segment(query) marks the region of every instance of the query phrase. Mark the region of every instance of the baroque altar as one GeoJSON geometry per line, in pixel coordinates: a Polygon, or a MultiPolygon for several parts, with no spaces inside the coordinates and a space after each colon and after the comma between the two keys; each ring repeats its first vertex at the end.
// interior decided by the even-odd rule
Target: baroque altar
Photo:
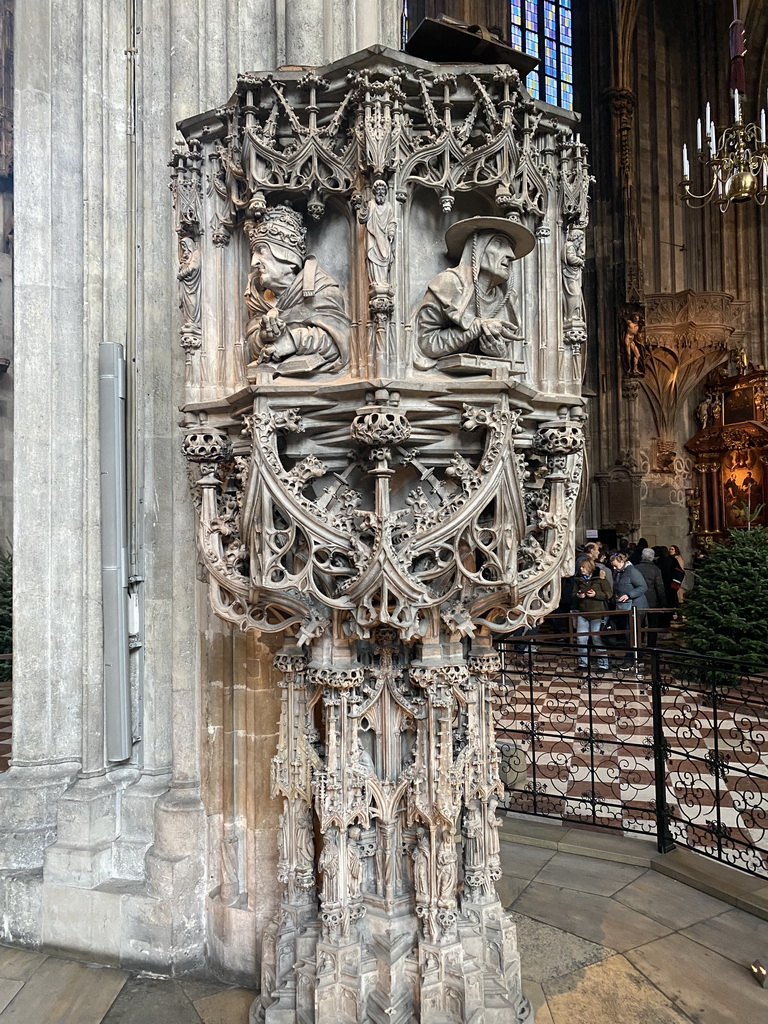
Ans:
{"type": "Polygon", "coordinates": [[[530,100],[516,70],[505,65],[438,66],[375,46],[328,67],[241,75],[229,104],[180,124],[186,143],[174,153],[172,182],[179,242],[179,297],[187,378],[183,447],[198,519],[199,557],[214,614],[235,627],[273,638],[281,707],[271,793],[281,801],[278,845],[279,914],[263,939],[261,995],[250,1012],[253,1022],[526,1022],[533,1014],[522,992],[514,926],[494,889],[501,872],[498,807],[503,796],[491,711],[500,668],[493,635],[533,626],[559,602],[559,578],[570,570],[583,464],[582,346],[587,339],[581,287],[589,178],[584,147],[572,136],[573,116],[530,100]]]}

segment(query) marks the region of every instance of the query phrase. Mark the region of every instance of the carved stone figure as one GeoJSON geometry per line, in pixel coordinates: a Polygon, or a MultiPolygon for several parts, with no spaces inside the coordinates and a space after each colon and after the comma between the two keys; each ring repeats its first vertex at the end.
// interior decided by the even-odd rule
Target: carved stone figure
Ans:
{"type": "Polygon", "coordinates": [[[696,416],[702,430],[706,429],[712,417],[712,396],[708,393],[697,406],[696,411],[696,416]]]}
{"type": "Polygon", "coordinates": [[[440,845],[437,852],[437,901],[439,907],[452,907],[455,903],[455,899],[458,864],[458,858],[452,833],[447,829],[443,832],[440,845]]]}
{"type": "Polygon", "coordinates": [[[339,285],[320,268],[315,257],[307,254],[305,238],[306,232],[300,215],[287,206],[279,205],[267,209],[260,221],[246,221],[245,227],[251,250],[251,266],[246,293],[246,303],[250,318],[246,326],[246,338],[253,361],[273,366],[276,373],[286,376],[301,376],[313,373],[336,373],[345,369],[349,358],[349,323],[339,285]]]}
{"type": "Polygon", "coordinates": [[[465,839],[464,853],[465,869],[477,869],[483,866],[482,850],[481,846],[483,829],[478,801],[474,800],[468,804],[466,812],[463,831],[465,839]]]}
{"type": "Polygon", "coordinates": [[[365,224],[367,236],[366,252],[370,282],[378,284],[388,284],[390,268],[394,258],[394,243],[397,227],[397,223],[391,201],[389,200],[387,183],[380,178],[373,182],[371,197],[365,207],[360,206],[358,216],[360,223],[365,224]]]}
{"type": "Polygon", "coordinates": [[[625,319],[625,331],[623,339],[625,370],[628,374],[640,376],[643,372],[642,321],[639,314],[633,314],[625,319]]]}
{"type": "Polygon", "coordinates": [[[195,240],[187,236],[183,236],[179,243],[179,250],[180,262],[177,277],[179,281],[179,305],[183,315],[183,320],[181,331],[182,336],[189,335],[199,336],[201,331],[201,275],[200,252],[195,240]]]}
{"type": "Polygon", "coordinates": [[[585,261],[585,233],[583,228],[573,225],[568,231],[562,257],[563,299],[563,316],[566,327],[576,322],[581,322],[585,321],[582,285],[582,274],[585,261]]]}
{"type": "Polygon", "coordinates": [[[421,827],[417,833],[417,840],[412,854],[414,887],[417,904],[427,904],[430,897],[429,874],[430,847],[428,833],[421,827]]]}
{"type": "Polygon", "coordinates": [[[295,831],[296,857],[296,866],[298,870],[307,871],[314,871],[314,837],[312,813],[310,808],[306,804],[297,816],[295,831]]]}
{"type": "Polygon", "coordinates": [[[431,281],[416,315],[418,343],[422,355],[416,359],[417,368],[428,369],[438,366],[441,359],[459,353],[466,353],[518,362],[523,335],[517,294],[512,284],[512,263],[534,249],[535,237],[523,226],[500,218],[476,217],[455,223],[445,235],[449,256],[461,256],[458,266],[442,272],[431,281]]]}
{"type": "Polygon", "coordinates": [[[347,865],[349,896],[352,901],[360,898],[362,885],[362,861],[358,844],[362,833],[358,827],[349,830],[347,845],[347,865]]]}
{"type": "Polygon", "coordinates": [[[318,869],[323,877],[321,900],[325,904],[330,905],[339,903],[339,870],[340,866],[339,833],[335,826],[330,826],[324,837],[323,847],[318,862],[318,869]]]}

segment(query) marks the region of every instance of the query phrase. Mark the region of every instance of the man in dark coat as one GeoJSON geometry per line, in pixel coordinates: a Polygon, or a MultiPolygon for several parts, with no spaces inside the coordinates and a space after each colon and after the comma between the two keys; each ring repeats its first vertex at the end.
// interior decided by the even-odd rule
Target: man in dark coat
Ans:
{"type": "MultiPolygon", "coordinates": [[[[646,546],[642,552],[641,561],[636,567],[637,571],[643,576],[647,585],[646,598],[649,609],[664,607],[665,597],[665,590],[660,570],[654,563],[654,553],[652,548],[646,546]]],[[[646,617],[648,626],[647,643],[648,647],[656,647],[658,640],[659,615],[651,611],[646,617]]]]}

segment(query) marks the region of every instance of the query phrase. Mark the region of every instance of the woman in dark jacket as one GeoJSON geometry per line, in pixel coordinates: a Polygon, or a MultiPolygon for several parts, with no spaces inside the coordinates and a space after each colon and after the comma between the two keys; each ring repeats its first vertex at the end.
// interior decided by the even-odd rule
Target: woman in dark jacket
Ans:
{"type": "Polygon", "coordinates": [[[607,656],[600,632],[603,617],[612,593],[612,588],[604,570],[589,557],[581,560],[573,579],[573,593],[577,608],[578,662],[579,667],[586,668],[588,664],[588,639],[591,635],[592,644],[598,651],[597,669],[605,672],[608,668],[607,656]]]}
{"type": "MultiPolygon", "coordinates": [[[[617,610],[629,612],[631,608],[648,609],[648,604],[646,597],[647,585],[645,580],[636,567],[629,563],[624,553],[618,552],[611,556],[611,565],[614,571],[614,594],[617,610]]],[[[626,630],[629,642],[629,614],[618,619],[618,630],[626,630]]],[[[631,659],[631,654],[626,656],[631,659]]]]}

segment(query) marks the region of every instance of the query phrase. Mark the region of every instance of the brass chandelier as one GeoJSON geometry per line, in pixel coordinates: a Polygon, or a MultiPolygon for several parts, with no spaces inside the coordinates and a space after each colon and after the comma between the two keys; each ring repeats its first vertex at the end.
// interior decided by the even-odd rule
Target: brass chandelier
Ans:
{"type": "Polygon", "coordinates": [[[768,196],[768,141],[766,137],[766,108],[761,109],[759,123],[745,123],[741,96],[745,91],[744,59],[746,52],[746,39],[743,22],[738,18],[738,3],[733,1],[734,17],[730,27],[731,83],[733,123],[718,133],[711,112],[710,103],[706,104],[703,129],[701,118],[697,123],[696,156],[705,169],[705,181],[709,182],[709,188],[700,195],[692,190],[688,149],[684,143],[682,153],[683,179],[680,184],[680,195],[684,202],[692,208],[701,208],[710,203],[716,203],[724,213],[732,202],[756,201],[760,205],[764,205],[768,196]]]}

